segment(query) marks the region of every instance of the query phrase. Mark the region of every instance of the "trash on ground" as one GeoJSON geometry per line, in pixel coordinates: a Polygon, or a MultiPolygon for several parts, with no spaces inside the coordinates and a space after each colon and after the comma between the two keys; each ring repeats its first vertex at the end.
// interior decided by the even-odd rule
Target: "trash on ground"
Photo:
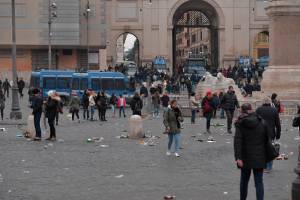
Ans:
{"type": "Polygon", "coordinates": [[[31,172],[29,171],[24,171],[24,174],[29,174],[31,172]]]}
{"type": "Polygon", "coordinates": [[[0,132],[6,132],[7,131],[6,128],[0,128],[0,132]]]}
{"type": "Polygon", "coordinates": [[[294,153],[295,152],[290,152],[289,156],[290,155],[293,155],[294,153]]]}
{"type": "Polygon", "coordinates": [[[202,139],[198,139],[195,141],[204,142],[204,140],[202,139]]]}
{"type": "Polygon", "coordinates": [[[49,147],[53,147],[53,143],[49,143],[47,144],[49,147]]]}
{"type": "Polygon", "coordinates": [[[105,144],[99,146],[103,147],[101,148],[106,148],[110,146],[108,145],[103,145],[105,144]]]}
{"type": "Polygon", "coordinates": [[[122,133],[122,135],[115,137],[118,139],[128,139],[128,135],[123,135],[122,133]]]}
{"type": "Polygon", "coordinates": [[[13,190],[8,190],[8,193],[11,193],[12,191],[13,190]]]}
{"type": "Polygon", "coordinates": [[[227,195],[229,193],[227,192],[223,192],[224,195],[227,195]]]}
{"type": "Polygon", "coordinates": [[[176,198],[176,196],[169,195],[165,195],[167,196],[164,196],[164,200],[175,200],[176,198]]]}
{"type": "Polygon", "coordinates": [[[102,136],[101,138],[95,137],[91,137],[93,138],[89,138],[85,141],[88,143],[99,143],[103,141],[104,139],[102,136]]]}
{"type": "Polygon", "coordinates": [[[212,124],[211,126],[217,127],[221,127],[226,125],[221,123],[215,123],[217,124],[212,124]]]}
{"type": "Polygon", "coordinates": [[[115,176],[115,178],[123,178],[125,176],[122,174],[120,175],[115,176]]]}
{"type": "Polygon", "coordinates": [[[210,143],[215,143],[216,142],[214,138],[211,136],[209,138],[208,136],[207,142],[210,143]]]}
{"type": "Polygon", "coordinates": [[[43,149],[44,147],[44,149],[48,149],[48,145],[44,145],[43,149]]]}
{"type": "Polygon", "coordinates": [[[60,143],[63,143],[65,141],[62,139],[58,139],[59,144],[60,143]]]}
{"type": "Polygon", "coordinates": [[[288,155],[284,154],[280,154],[276,159],[277,160],[288,160],[288,155]]]}
{"type": "Polygon", "coordinates": [[[23,159],[22,162],[23,162],[27,161],[23,159]]]}
{"type": "Polygon", "coordinates": [[[298,136],[293,139],[297,141],[300,140],[300,136],[298,136]]]}
{"type": "Polygon", "coordinates": [[[25,137],[21,134],[16,135],[17,138],[21,138],[25,137]]]}

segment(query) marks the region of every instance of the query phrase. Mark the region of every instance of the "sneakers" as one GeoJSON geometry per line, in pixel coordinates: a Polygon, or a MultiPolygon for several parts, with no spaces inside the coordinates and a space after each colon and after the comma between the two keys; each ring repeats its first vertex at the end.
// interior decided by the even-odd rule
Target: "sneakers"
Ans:
{"type": "Polygon", "coordinates": [[[181,157],[180,156],[176,151],[174,155],[177,157],[181,157]]]}
{"type": "Polygon", "coordinates": [[[169,152],[168,150],[166,153],[167,156],[170,156],[171,154],[170,150],[169,152]]]}
{"type": "MultiPolygon", "coordinates": [[[[171,152],[169,151],[167,151],[166,154],[167,156],[171,156],[171,152]]],[[[177,157],[180,157],[180,155],[176,152],[173,154],[177,157]]]]}

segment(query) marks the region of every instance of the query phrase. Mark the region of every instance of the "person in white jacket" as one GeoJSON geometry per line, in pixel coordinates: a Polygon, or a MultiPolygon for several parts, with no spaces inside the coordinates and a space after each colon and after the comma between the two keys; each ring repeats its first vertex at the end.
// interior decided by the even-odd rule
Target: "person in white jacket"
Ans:
{"type": "Polygon", "coordinates": [[[196,99],[195,97],[195,93],[193,93],[195,92],[191,93],[191,98],[190,96],[189,104],[191,111],[191,124],[195,124],[196,113],[199,109],[199,103],[196,99]]]}
{"type": "Polygon", "coordinates": [[[92,91],[91,90],[89,97],[89,108],[91,113],[91,117],[90,119],[91,121],[95,120],[93,118],[96,104],[95,103],[95,93],[92,91]]]}

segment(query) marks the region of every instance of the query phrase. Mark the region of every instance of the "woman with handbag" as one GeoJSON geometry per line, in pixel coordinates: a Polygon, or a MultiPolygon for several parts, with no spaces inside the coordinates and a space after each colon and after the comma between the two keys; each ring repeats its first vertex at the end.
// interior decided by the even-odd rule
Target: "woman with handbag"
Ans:
{"type": "Polygon", "coordinates": [[[168,149],[166,155],[169,156],[171,155],[171,148],[174,140],[175,146],[175,155],[176,157],[180,157],[179,153],[180,143],[179,145],[180,140],[180,136],[181,124],[179,123],[183,122],[183,118],[182,117],[181,112],[177,105],[177,101],[176,100],[172,100],[168,109],[164,114],[164,120],[163,122],[165,126],[165,133],[168,134],[168,140],[169,138],[168,145],[168,149]]]}
{"type": "Polygon", "coordinates": [[[54,124],[55,118],[58,111],[59,113],[59,104],[61,100],[59,96],[57,95],[55,91],[49,91],[48,94],[48,99],[46,103],[46,115],[48,119],[48,123],[50,128],[50,137],[45,140],[56,140],[56,132],[54,124]]]}

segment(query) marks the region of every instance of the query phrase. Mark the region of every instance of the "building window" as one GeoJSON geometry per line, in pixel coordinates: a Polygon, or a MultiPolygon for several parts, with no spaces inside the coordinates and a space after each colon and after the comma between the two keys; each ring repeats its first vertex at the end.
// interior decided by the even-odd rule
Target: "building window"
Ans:
{"type": "Polygon", "coordinates": [[[195,43],[196,41],[196,36],[197,35],[193,34],[191,39],[191,43],[195,43]]]}
{"type": "Polygon", "coordinates": [[[72,54],[72,49],[63,49],[63,55],[67,56],[71,56],[72,54]]]}

